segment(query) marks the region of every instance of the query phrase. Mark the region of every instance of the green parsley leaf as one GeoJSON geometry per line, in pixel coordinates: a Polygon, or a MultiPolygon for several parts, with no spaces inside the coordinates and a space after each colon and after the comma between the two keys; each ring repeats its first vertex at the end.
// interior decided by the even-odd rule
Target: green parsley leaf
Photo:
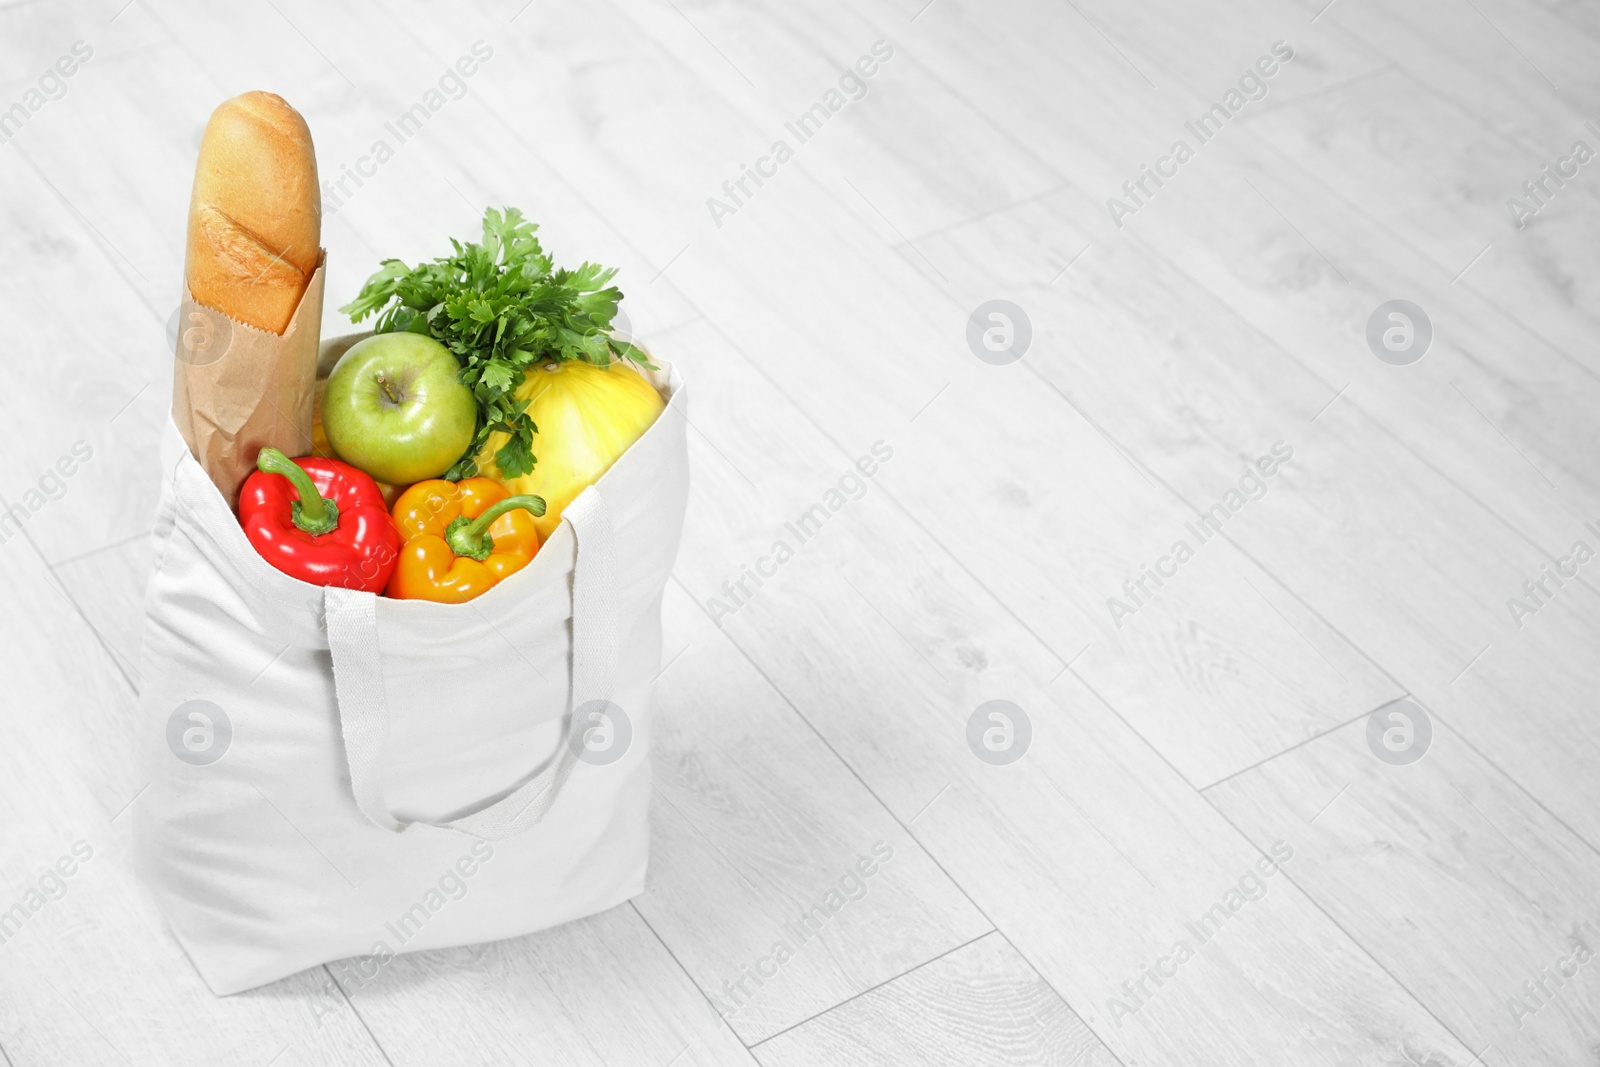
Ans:
{"type": "Polygon", "coordinates": [[[480,243],[450,239],[454,254],[412,267],[397,259],[384,260],[353,301],[339,309],[357,323],[376,313],[375,332],[410,331],[440,340],[460,362],[460,380],[472,388],[479,409],[477,429],[471,447],[444,476],[455,481],[477,474],[476,460],[492,432],[505,432],[510,438],[494,455],[503,477],[523,476],[534,469],[533,439],[538,429],[514,395],[532,364],[578,359],[602,366],[621,360],[655,370],[643,350],[608,333],[623,295],[611,282],[617,271],[586,262],[575,270],[555,269],[536,236],[537,227],[516,208],[485,210],[480,243]]]}

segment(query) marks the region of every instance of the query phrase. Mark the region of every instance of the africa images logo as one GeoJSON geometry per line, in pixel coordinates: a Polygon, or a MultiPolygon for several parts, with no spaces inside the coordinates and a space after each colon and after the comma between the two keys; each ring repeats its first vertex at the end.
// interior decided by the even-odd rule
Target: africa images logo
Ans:
{"type": "Polygon", "coordinates": [[[211,701],[197,699],[184,702],[170,714],[166,726],[166,739],[169,749],[180,761],[195,766],[207,766],[221,759],[230,747],[233,734],[231,721],[223,709],[211,701]]]}
{"type": "Polygon", "coordinates": [[[1396,366],[1407,366],[1420,360],[1429,350],[1433,336],[1433,327],[1430,318],[1420,306],[1408,300],[1394,299],[1378,306],[1370,315],[1364,331],[1370,351],[1381,361],[1396,366]]]}
{"type": "Polygon", "coordinates": [[[1431,745],[1433,733],[1430,716],[1412,697],[1402,697],[1371,712],[1368,717],[1366,732],[1368,746],[1373,755],[1382,762],[1395,766],[1405,766],[1416,762],[1424,756],[1431,745]]]}
{"type": "Polygon", "coordinates": [[[1005,766],[1023,758],[1031,743],[1032,735],[1031,719],[1024,710],[1012,701],[997,699],[980,704],[968,718],[966,732],[968,746],[978,759],[993,766],[1005,766]]]}
{"type": "Polygon", "coordinates": [[[1015,362],[1023,357],[1031,344],[1032,332],[1031,320],[1023,309],[1013,302],[995,298],[980,305],[969,316],[966,329],[966,337],[969,348],[980,361],[1000,367],[1015,362]]]}

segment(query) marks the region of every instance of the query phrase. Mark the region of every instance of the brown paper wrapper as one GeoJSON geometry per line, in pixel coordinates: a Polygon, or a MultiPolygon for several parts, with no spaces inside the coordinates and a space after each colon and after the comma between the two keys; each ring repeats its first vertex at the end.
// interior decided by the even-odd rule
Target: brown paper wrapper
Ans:
{"type": "Polygon", "coordinates": [[[320,261],[283,336],[251,327],[219,311],[195,303],[186,285],[175,360],[173,418],[191,452],[233,509],[244,479],[255,469],[260,448],[271,445],[296,458],[312,452],[313,406],[323,302],[325,263],[320,261]]]}

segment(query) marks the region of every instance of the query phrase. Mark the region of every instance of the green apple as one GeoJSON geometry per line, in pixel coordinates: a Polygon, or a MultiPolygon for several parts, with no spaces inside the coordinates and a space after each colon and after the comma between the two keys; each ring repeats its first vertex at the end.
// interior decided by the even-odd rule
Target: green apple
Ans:
{"type": "Polygon", "coordinates": [[[363,470],[378,481],[403,486],[444,474],[471,445],[476,430],[477,406],[472,390],[458,380],[459,364],[450,351],[438,341],[414,332],[382,333],[360,341],[345,352],[329,375],[322,402],[322,424],[330,445],[339,458],[363,470]]]}

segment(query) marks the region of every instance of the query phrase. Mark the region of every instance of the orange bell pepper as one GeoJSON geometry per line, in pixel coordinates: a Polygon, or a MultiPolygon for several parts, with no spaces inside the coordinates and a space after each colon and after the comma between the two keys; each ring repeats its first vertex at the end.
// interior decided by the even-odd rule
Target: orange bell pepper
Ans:
{"type": "Polygon", "coordinates": [[[540,546],[534,518],[545,514],[545,500],[533,495],[512,496],[505,487],[488,478],[476,477],[453,483],[439,478],[412,484],[397,500],[391,515],[404,543],[385,591],[389,597],[453,603],[468,602],[529,563],[540,546]]]}

